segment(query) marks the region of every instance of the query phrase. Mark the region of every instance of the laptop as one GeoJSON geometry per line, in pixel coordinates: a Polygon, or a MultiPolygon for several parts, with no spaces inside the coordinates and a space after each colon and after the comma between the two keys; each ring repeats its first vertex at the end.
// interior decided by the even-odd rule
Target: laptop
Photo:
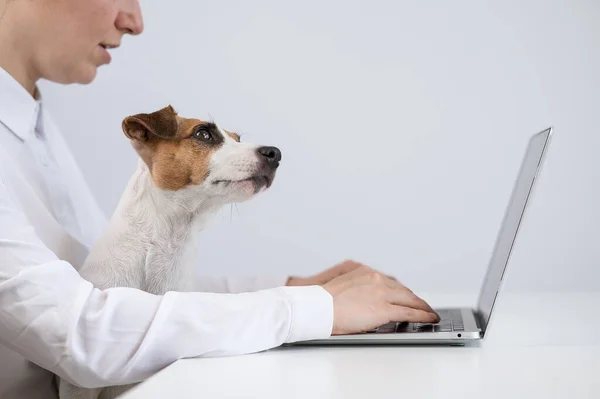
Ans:
{"type": "Polygon", "coordinates": [[[480,292],[476,309],[454,308],[436,309],[440,316],[441,322],[434,324],[408,323],[389,323],[364,333],[332,336],[326,339],[312,340],[298,342],[292,345],[353,344],[437,344],[464,345],[484,338],[492,313],[521,221],[523,217],[537,177],[540,171],[549,144],[553,129],[551,127],[532,136],[529,141],[503,220],[480,292]]]}

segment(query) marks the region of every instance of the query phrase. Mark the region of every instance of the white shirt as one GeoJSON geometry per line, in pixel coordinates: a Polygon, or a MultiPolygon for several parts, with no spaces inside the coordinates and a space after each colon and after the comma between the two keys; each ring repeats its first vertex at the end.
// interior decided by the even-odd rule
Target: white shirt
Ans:
{"type": "Polygon", "coordinates": [[[61,135],[40,101],[35,99],[4,70],[0,67],[0,397],[32,399],[56,397],[52,372],[84,388],[138,382],[180,358],[252,353],[299,340],[324,338],[332,334],[333,302],[328,292],[320,287],[276,287],[285,283],[285,279],[234,280],[225,278],[204,281],[205,293],[168,293],[163,296],[155,296],[132,288],[116,288],[100,291],[80,277],[76,270],[83,262],[92,244],[101,233],[106,223],[61,135]]]}

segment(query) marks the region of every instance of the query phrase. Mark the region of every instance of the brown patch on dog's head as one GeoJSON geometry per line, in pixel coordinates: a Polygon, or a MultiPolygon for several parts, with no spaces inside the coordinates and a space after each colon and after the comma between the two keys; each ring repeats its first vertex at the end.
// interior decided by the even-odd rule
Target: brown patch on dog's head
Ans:
{"type": "Polygon", "coordinates": [[[191,185],[199,185],[205,180],[209,173],[208,169],[211,155],[218,149],[223,142],[223,138],[215,124],[195,119],[181,118],[170,105],[160,110],[149,114],[143,113],[127,117],[123,120],[122,127],[124,133],[132,142],[133,146],[141,158],[146,164],[157,187],[168,190],[178,190],[191,185]]]}
{"type": "Polygon", "coordinates": [[[241,139],[239,135],[236,133],[225,130],[225,132],[237,142],[240,142],[241,139]]]}

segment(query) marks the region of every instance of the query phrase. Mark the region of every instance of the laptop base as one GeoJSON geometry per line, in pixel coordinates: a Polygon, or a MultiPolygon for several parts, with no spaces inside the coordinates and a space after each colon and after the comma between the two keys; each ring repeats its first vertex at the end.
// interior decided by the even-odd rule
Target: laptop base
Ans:
{"type": "Polygon", "coordinates": [[[481,330],[478,326],[472,309],[466,308],[449,308],[447,309],[435,309],[442,317],[441,323],[435,324],[391,323],[371,332],[345,335],[335,335],[325,339],[302,341],[290,345],[365,345],[369,344],[388,345],[458,345],[462,346],[482,338],[481,330]],[[454,328],[439,328],[449,323],[448,319],[445,319],[444,315],[458,314],[462,324],[454,320],[454,328]]]}

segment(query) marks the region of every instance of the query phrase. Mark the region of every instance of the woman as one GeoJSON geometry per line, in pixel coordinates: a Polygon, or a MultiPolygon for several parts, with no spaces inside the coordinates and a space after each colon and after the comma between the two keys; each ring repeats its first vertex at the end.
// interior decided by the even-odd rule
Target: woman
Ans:
{"type": "Polygon", "coordinates": [[[75,268],[82,263],[91,245],[101,232],[105,222],[57,128],[45,109],[35,82],[42,78],[61,83],[89,83],[95,78],[97,67],[110,62],[109,48],[119,45],[124,34],[139,35],[144,28],[137,0],[0,0],[0,398],[48,398],[56,395],[52,372],[80,386],[93,387],[139,382],[172,362],[185,357],[249,353],[275,347],[283,343],[367,330],[392,320],[434,321],[438,318],[428,305],[397,282],[354,262],[344,262],[314,277],[234,282],[230,279],[204,282],[208,293],[173,293],[157,296],[129,288],[97,290],[79,276],[75,268]],[[223,295],[216,292],[235,292],[257,291],[238,295],[223,295]]]}

